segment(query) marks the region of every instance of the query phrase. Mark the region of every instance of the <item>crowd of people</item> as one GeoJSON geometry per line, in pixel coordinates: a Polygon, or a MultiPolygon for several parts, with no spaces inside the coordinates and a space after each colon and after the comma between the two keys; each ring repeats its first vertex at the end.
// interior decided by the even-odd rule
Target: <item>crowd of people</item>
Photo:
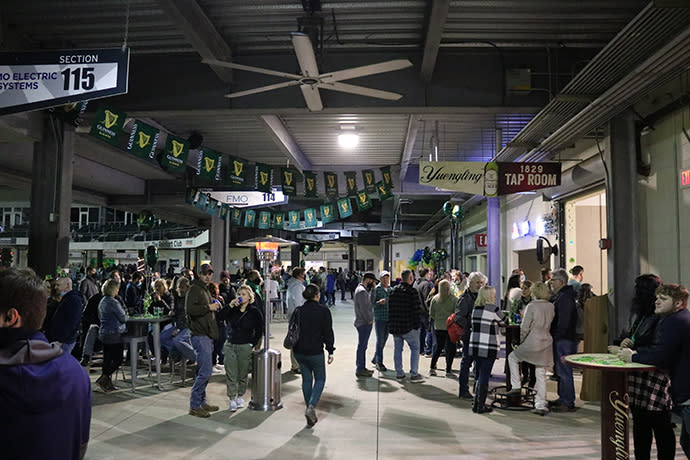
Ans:
{"type": "MultiPolygon", "coordinates": [[[[388,271],[359,273],[334,270],[274,267],[267,281],[254,269],[234,277],[222,270],[219,284],[213,283],[214,268],[204,263],[195,271],[187,269],[163,277],[116,269],[104,274],[90,268],[76,286],[68,275],[42,282],[31,270],[11,268],[0,271],[0,291],[6,294],[0,305],[0,391],[15,397],[0,401],[10,417],[3,417],[1,428],[57,423],[57,418],[67,417],[69,425],[79,428],[55,441],[74,458],[82,458],[88,441],[91,400],[90,379],[82,366],[91,365],[95,349],[103,350],[102,373],[95,383],[105,393],[116,389],[112,377],[124,359],[123,341],[129,316],[158,313],[166,318],[160,335],[165,359],[194,363],[195,377],[190,396],[189,415],[203,418],[220,409],[206,398],[206,389],[213,370],[224,371],[230,413],[244,407],[253,350],[259,350],[264,333],[264,313],[275,298],[286,297],[273,308],[285,309],[291,321],[300,321],[299,339],[291,350],[291,371],[301,374],[307,426],[317,423],[316,409],[326,382],[326,363],[332,364],[335,345],[331,312],[337,290],[350,291],[357,334],[355,378],[371,378],[375,371],[386,372],[385,346],[389,335],[393,336],[393,367],[397,381],[421,382],[420,356],[430,357],[429,375],[437,375],[439,358],[445,357],[445,376],[456,379],[453,362],[459,352],[458,397],[472,401],[472,411],[480,415],[493,410],[487,402],[490,376],[501,347],[501,330],[509,323],[520,325],[520,340],[507,359],[510,371],[509,402],[519,404],[525,385],[535,390],[535,414],[577,411],[573,370],[562,361],[563,356],[576,353],[583,334],[584,303],[594,295],[581,266],[571,269],[542,270],[542,280],[532,283],[518,268],[510,275],[502,300],[481,272],[465,273],[455,270],[436,275],[425,268],[403,270],[395,281],[388,271]],[[556,401],[546,400],[547,371],[558,381],[556,401]],[[39,414],[26,412],[24,406],[46,401],[45,394],[54,399],[39,414]],[[367,353],[372,329],[375,333],[375,346],[370,360],[375,370],[367,369],[367,353]],[[457,343],[452,339],[447,327],[454,322],[463,330],[457,343]],[[410,351],[408,371],[402,359],[405,343],[410,351]],[[33,379],[19,396],[15,383],[25,381],[33,379]],[[64,414],[65,400],[74,409],[64,414]],[[36,402],[25,399],[42,393],[36,402]],[[70,379],[71,385],[55,386],[70,379]]],[[[622,333],[609,350],[624,360],[656,365],[658,370],[630,373],[630,405],[633,416],[633,437],[636,458],[648,458],[654,438],[660,460],[675,457],[676,443],[670,413],[677,409],[683,420],[680,443],[687,456],[690,452],[690,314],[687,310],[688,291],[680,285],[664,284],[653,274],[636,278],[630,328],[622,333]]],[[[46,445],[32,445],[39,456],[46,445]]]]}

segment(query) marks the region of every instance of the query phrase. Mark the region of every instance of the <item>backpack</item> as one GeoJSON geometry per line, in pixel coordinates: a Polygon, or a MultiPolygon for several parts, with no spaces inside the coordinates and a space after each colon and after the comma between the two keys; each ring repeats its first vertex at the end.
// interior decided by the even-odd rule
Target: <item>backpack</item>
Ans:
{"type": "Polygon", "coordinates": [[[463,329],[455,320],[455,313],[453,313],[447,318],[446,322],[447,332],[450,339],[452,343],[456,343],[460,341],[463,333],[463,329]]]}
{"type": "Polygon", "coordinates": [[[585,317],[584,309],[584,305],[580,302],[576,302],[576,323],[575,330],[576,340],[584,340],[584,315],[585,317]]]}

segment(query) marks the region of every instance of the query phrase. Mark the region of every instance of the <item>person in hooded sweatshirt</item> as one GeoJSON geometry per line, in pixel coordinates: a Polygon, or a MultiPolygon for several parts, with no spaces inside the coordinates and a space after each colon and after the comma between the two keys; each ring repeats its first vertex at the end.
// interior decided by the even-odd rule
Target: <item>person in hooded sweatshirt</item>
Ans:
{"type": "Polygon", "coordinates": [[[46,314],[47,293],[41,281],[31,269],[8,268],[0,271],[0,342],[0,428],[0,457],[4,460],[48,459],[55,460],[74,460],[83,459],[88,445],[91,416],[91,387],[88,375],[76,359],[63,351],[59,343],[50,343],[39,330],[46,314]]]}

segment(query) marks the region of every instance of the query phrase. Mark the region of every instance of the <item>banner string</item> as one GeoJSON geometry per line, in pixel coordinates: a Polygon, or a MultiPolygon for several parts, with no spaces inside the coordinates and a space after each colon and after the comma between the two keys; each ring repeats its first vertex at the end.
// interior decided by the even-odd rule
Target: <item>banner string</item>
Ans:
{"type": "Polygon", "coordinates": [[[129,24],[130,18],[130,0],[126,0],[126,11],[125,24],[123,42],[122,47],[122,51],[124,52],[126,50],[128,43],[129,24]]]}

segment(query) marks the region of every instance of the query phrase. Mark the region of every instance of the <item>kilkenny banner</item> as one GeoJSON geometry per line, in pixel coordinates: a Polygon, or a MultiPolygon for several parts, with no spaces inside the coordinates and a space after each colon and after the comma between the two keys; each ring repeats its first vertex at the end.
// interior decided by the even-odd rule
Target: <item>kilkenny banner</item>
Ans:
{"type": "Polygon", "coordinates": [[[299,173],[296,169],[290,168],[281,168],[281,179],[282,191],[284,195],[292,196],[296,195],[296,180],[299,173]]]}
{"type": "Polygon", "coordinates": [[[220,203],[218,207],[218,212],[217,216],[222,220],[226,220],[229,212],[229,206],[224,203],[220,203]]]}
{"type": "Polygon", "coordinates": [[[316,174],[312,171],[304,171],[305,187],[305,197],[317,197],[317,185],[316,174]]]}
{"type": "Polygon", "coordinates": [[[255,227],[255,216],[256,214],[254,210],[247,210],[245,213],[244,223],[244,227],[251,227],[251,228],[255,227]]]}
{"type": "Polygon", "coordinates": [[[157,146],[160,135],[160,130],[139,120],[135,120],[126,146],[126,150],[135,155],[141,158],[148,159],[155,159],[155,150],[157,146]]]}
{"type": "Polygon", "coordinates": [[[333,204],[325,204],[320,206],[320,211],[322,223],[325,224],[329,223],[335,220],[336,218],[335,214],[335,210],[333,204]]]}
{"type": "Polygon", "coordinates": [[[304,210],[305,229],[306,228],[313,228],[318,226],[317,218],[316,213],[316,209],[314,208],[309,208],[304,210]]]}
{"type": "Polygon", "coordinates": [[[272,185],[273,179],[272,174],[273,170],[271,166],[261,163],[256,163],[255,171],[256,185],[256,189],[265,193],[270,193],[272,185]]]}
{"type": "Polygon", "coordinates": [[[210,198],[207,203],[206,212],[211,215],[213,216],[217,214],[218,210],[218,200],[211,198],[210,198]]]}
{"type": "Polygon", "coordinates": [[[337,201],[338,210],[341,220],[351,216],[353,212],[350,200],[350,198],[344,198],[337,201]]]}
{"type": "Polygon", "coordinates": [[[242,210],[238,208],[233,208],[231,211],[231,221],[232,225],[236,225],[238,226],[242,224],[242,210]]]}
{"type": "Polygon", "coordinates": [[[242,158],[230,157],[227,169],[227,175],[226,180],[229,185],[240,188],[248,186],[247,181],[247,174],[248,162],[242,158]]]}
{"type": "Polygon", "coordinates": [[[198,192],[196,188],[187,188],[185,194],[185,202],[189,204],[194,204],[194,203],[196,199],[197,192],[198,192]]]}
{"type": "Polygon", "coordinates": [[[296,210],[292,211],[289,211],[288,214],[288,229],[291,230],[298,230],[300,227],[300,211],[296,210]]]}
{"type": "Polygon", "coordinates": [[[186,171],[186,166],[189,149],[188,143],[184,139],[168,134],[164,149],[160,159],[160,164],[163,169],[173,173],[182,174],[186,171]]]}
{"type": "Polygon", "coordinates": [[[220,153],[205,147],[201,147],[200,151],[198,169],[198,176],[211,182],[216,182],[220,180],[220,175],[222,158],[220,153]]]}
{"type": "Polygon", "coordinates": [[[346,180],[347,196],[352,197],[356,197],[357,193],[356,171],[349,171],[344,173],[346,180]]]}
{"type": "Polygon", "coordinates": [[[374,174],[373,170],[367,169],[369,170],[363,170],[362,173],[364,184],[365,189],[368,194],[372,194],[376,192],[376,187],[374,178],[374,174]]]}
{"type": "Polygon", "coordinates": [[[273,220],[272,227],[280,230],[284,229],[284,213],[282,212],[275,212],[277,213],[273,213],[273,220]]]}
{"type": "Polygon", "coordinates": [[[324,172],[325,190],[326,196],[330,199],[338,199],[338,189],[337,174],[332,172],[324,172]]]}
{"type": "Polygon", "coordinates": [[[266,211],[261,211],[259,214],[259,219],[258,228],[261,229],[269,229],[271,225],[271,213],[266,211]]]}
{"type": "Polygon", "coordinates": [[[126,112],[119,112],[113,109],[104,106],[100,106],[91,128],[90,135],[95,137],[114,146],[119,147],[119,139],[126,116],[126,112]]]}
{"type": "Polygon", "coordinates": [[[382,174],[382,180],[384,184],[389,190],[393,188],[392,177],[391,178],[390,166],[384,166],[386,167],[381,167],[380,170],[382,174]]]}
{"type": "Polygon", "coordinates": [[[393,196],[391,189],[387,188],[384,183],[383,181],[380,181],[376,183],[376,188],[378,192],[380,201],[383,201],[393,196]]]}
{"type": "Polygon", "coordinates": [[[367,210],[372,207],[372,203],[366,190],[358,191],[357,198],[356,198],[358,210],[361,211],[367,210]]]}

